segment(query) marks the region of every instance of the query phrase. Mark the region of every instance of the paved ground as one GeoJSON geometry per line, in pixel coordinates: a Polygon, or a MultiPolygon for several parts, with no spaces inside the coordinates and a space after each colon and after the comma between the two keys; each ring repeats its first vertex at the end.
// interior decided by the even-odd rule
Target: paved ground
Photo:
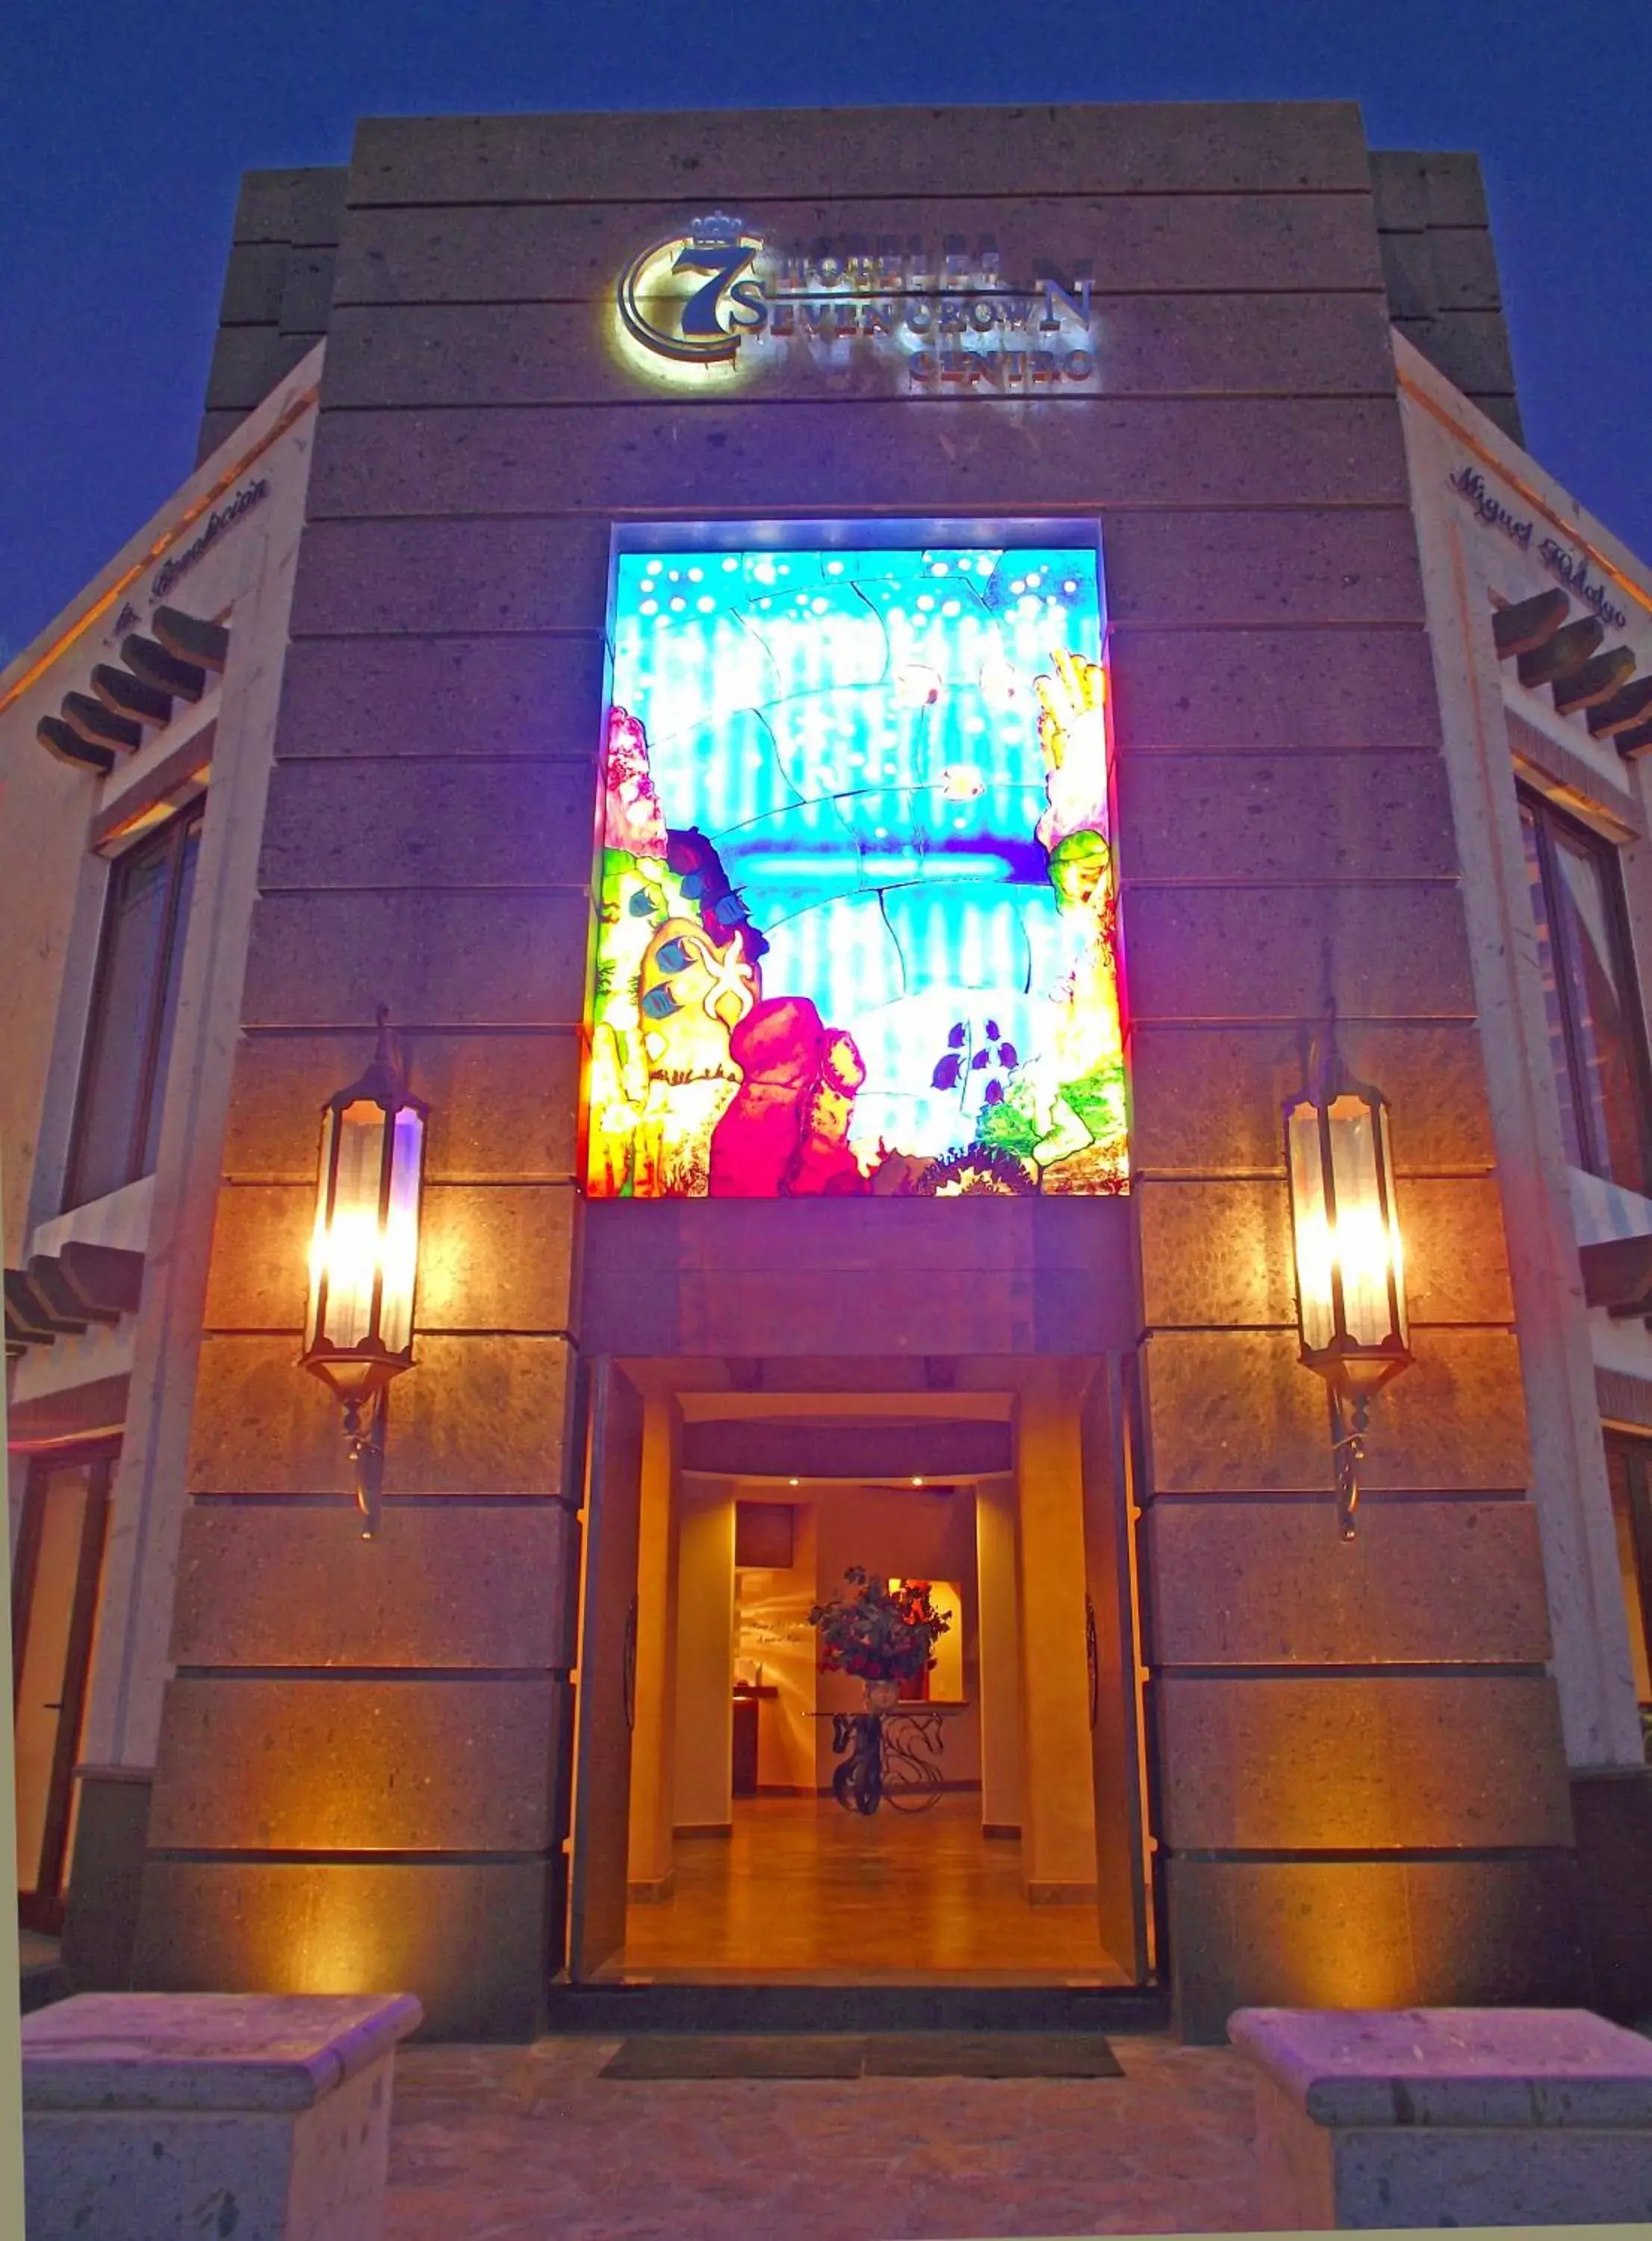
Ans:
{"type": "Polygon", "coordinates": [[[987,2238],[1245,2230],[1254,2227],[1249,2073],[1229,2050],[1181,2048],[1166,2037],[1120,2036],[1114,2040],[1126,2077],[1099,2081],[625,2084],[597,2076],[615,2042],[564,2038],[523,2049],[412,2047],[398,2054],[385,2241],[987,2241],[987,2238]]]}

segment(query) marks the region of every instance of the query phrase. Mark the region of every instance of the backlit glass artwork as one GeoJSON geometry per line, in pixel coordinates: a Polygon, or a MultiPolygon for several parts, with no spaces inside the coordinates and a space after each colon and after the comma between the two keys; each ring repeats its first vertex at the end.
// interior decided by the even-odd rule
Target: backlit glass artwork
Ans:
{"type": "Polygon", "coordinates": [[[586,1094],[586,1184],[591,1195],[775,1197],[1121,1192],[1127,1171],[1114,876],[1107,820],[1107,728],[1097,561],[1093,549],[1052,547],[683,552],[620,555],[603,785],[599,933],[586,1094]]]}

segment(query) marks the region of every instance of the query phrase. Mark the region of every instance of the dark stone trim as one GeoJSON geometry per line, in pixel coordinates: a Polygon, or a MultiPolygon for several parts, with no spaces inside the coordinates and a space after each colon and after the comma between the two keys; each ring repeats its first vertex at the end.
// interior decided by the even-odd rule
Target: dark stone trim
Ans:
{"type": "Polygon", "coordinates": [[[1515,760],[1536,777],[1543,791],[1597,819],[1604,815],[1624,836],[1644,837],[1647,826],[1638,805],[1628,791],[1615,784],[1580,755],[1556,742],[1514,710],[1504,709],[1510,750],[1515,760]]]}
{"type": "Polygon", "coordinates": [[[1603,1420],[1652,1430],[1652,1381],[1618,1370],[1597,1368],[1595,1374],[1598,1405],[1603,1420]]]}
{"type": "Polygon", "coordinates": [[[130,1376],[124,1373],[30,1401],[13,1401],[10,1409],[6,1444],[14,1452],[31,1452],[118,1433],[123,1429],[130,1391],[130,1376]]]}

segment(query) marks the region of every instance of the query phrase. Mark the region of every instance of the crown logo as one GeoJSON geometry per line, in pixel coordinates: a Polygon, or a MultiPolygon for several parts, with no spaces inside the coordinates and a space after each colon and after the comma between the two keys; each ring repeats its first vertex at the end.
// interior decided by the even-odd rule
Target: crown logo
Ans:
{"type": "Polygon", "coordinates": [[[715,212],[691,220],[688,237],[694,247],[738,246],[746,237],[746,229],[739,220],[725,212],[715,212]]]}

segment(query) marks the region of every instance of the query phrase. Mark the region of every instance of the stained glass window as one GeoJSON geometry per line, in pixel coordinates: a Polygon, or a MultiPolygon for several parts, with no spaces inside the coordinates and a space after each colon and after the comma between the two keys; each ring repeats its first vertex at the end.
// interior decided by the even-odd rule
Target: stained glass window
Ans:
{"type": "Polygon", "coordinates": [[[1047,546],[627,552],[618,558],[612,695],[605,736],[598,962],[586,1089],[586,1184],[592,1196],[805,1196],[1120,1192],[1127,1170],[1099,571],[1094,550],[1053,544],[1047,546]]]}

